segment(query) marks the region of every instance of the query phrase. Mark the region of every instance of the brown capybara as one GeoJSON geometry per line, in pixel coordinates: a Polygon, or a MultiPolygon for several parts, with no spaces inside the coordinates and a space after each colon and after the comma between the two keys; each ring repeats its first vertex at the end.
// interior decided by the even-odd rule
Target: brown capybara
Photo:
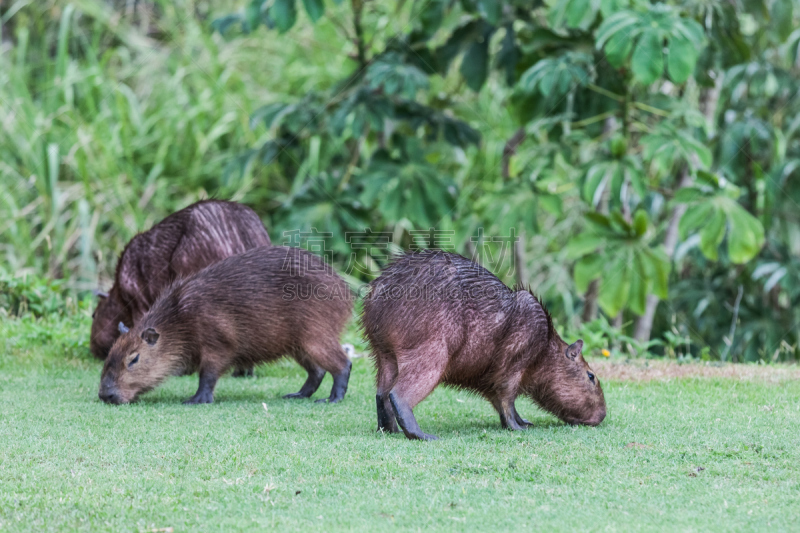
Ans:
{"type": "MultiPolygon", "coordinates": [[[[256,247],[270,245],[270,238],[257,214],[250,208],[234,202],[215,200],[205,200],[193,204],[167,217],[147,231],[137,235],[128,243],[118,260],[114,284],[108,293],[98,293],[99,301],[93,316],[89,348],[96,357],[105,360],[112,345],[119,335],[118,326],[120,322],[129,327],[137,322],[156,300],[163,289],[169,286],[176,278],[188,276],[220,260],[256,247]]],[[[236,370],[235,375],[252,375],[252,368],[236,370]]]]}
{"type": "Polygon", "coordinates": [[[379,430],[398,432],[395,418],[408,439],[436,439],[421,430],[411,410],[440,383],[477,392],[491,402],[499,414],[503,427],[518,430],[530,425],[515,410],[515,400],[519,394],[526,395],[543,408],[570,424],[598,425],[604,418],[607,410],[601,385],[581,354],[582,340],[568,346],[555,331],[550,317],[538,299],[527,290],[511,290],[483,267],[459,255],[437,251],[424,251],[404,255],[393,261],[371,285],[363,307],[362,323],[377,367],[377,409],[379,430]]]}
{"type": "Polygon", "coordinates": [[[225,371],[235,365],[241,366],[273,361],[287,355],[293,357],[309,374],[299,392],[284,397],[289,398],[308,398],[316,391],[327,371],[333,375],[333,387],[327,402],[336,403],[345,396],[351,365],[339,342],[340,335],[352,312],[352,298],[348,285],[319,257],[302,249],[283,247],[260,247],[222,260],[187,278],[180,279],[162,293],[147,313],[114,343],[103,368],[99,396],[105,402],[117,404],[131,402],[140,394],[154,388],[169,376],[199,371],[199,389],[186,403],[212,403],[215,383],[225,371]]]}

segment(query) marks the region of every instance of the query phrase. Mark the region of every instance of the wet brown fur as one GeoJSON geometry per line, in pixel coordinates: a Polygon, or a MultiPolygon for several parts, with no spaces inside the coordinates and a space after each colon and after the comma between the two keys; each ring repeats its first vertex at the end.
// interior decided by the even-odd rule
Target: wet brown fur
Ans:
{"type": "Polygon", "coordinates": [[[440,384],[467,389],[483,396],[498,410],[504,428],[522,429],[529,424],[517,414],[513,401],[521,394],[529,397],[540,406],[570,424],[598,425],[607,413],[602,388],[581,354],[582,340],[568,346],[554,329],[551,318],[538,299],[528,290],[512,290],[484,268],[458,255],[437,251],[425,251],[401,256],[388,266],[372,284],[363,305],[362,326],[371,347],[377,370],[377,400],[379,430],[397,432],[396,419],[408,438],[435,438],[422,432],[410,411],[440,384]]]}
{"type": "Polygon", "coordinates": [[[122,322],[129,327],[136,323],[153,304],[164,289],[177,279],[188,276],[220,260],[256,247],[270,245],[270,238],[257,214],[248,207],[238,203],[218,200],[204,200],[193,204],[167,217],[147,231],[137,235],[128,243],[119,258],[115,274],[115,281],[107,296],[100,296],[93,318],[90,341],[90,350],[98,359],[105,359],[115,340],[119,337],[118,324],[122,322]]]}
{"type": "Polygon", "coordinates": [[[168,376],[199,371],[201,387],[189,403],[210,403],[213,399],[213,388],[220,375],[234,365],[252,365],[276,360],[288,354],[309,372],[309,377],[302,389],[289,397],[308,397],[316,391],[326,371],[334,375],[334,386],[328,401],[340,401],[345,394],[351,364],[339,342],[340,335],[352,312],[352,298],[348,285],[319,257],[302,249],[282,247],[260,247],[222,260],[187,278],[179,280],[166,290],[133,327],[115,342],[105,363],[101,379],[100,398],[110,403],[127,403],[164,381],[168,376]]]}

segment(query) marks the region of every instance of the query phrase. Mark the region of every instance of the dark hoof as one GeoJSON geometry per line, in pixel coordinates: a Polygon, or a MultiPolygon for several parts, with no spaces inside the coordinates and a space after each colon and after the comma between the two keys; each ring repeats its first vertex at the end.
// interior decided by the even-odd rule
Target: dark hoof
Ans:
{"type": "Polygon", "coordinates": [[[191,398],[185,401],[184,404],[209,404],[213,403],[213,393],[198,393],[191,398]]]}
{"type": "Polygon", "coordinates": [[[309,396],[304,394],[300,392],[296,392],[296,393],[287,394],[282,397],[284,399],[305,399],[309,397],[309,396]]]}

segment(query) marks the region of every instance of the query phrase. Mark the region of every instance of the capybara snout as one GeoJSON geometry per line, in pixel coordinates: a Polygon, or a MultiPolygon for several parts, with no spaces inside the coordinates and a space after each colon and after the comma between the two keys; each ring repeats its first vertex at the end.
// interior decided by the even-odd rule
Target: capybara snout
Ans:
{"type": "Polygon", "coordinates": [[[502,426],[514,431],[531,425],[517,413],[514,403],[519,394],[526,395],[543,408],[570,424],[597,425],[605,418],[605,401],[600,383],[582,356],[583,341],[568,345],[555,330],[550,316],[536,297],[527,290],[512,290],[481,266],[458,255],[431,250],[403,255],[390,264],[372,284],[364,303],[362,322],[376,364],[378,428],[392,433],[400,429],[411,439],[430,439],[436,437],[422,432],[411,410],[440,383],[471,390],[489,400],[499,413],[502,426]]]}

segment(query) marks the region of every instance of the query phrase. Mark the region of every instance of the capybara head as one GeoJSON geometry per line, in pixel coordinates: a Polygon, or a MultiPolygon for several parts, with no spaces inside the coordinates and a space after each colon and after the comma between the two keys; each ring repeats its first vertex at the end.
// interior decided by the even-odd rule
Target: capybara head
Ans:
{"type": "Polygon", "coordinates": [[[97,292],[98,302],[97,306],[92,316],[93,319],[91,328],[90,339],[90,349],[94,356],[100,359],[105,359],[108,355],[110,349],[119,336],[119,332],[117,326],[120,321],[124,322],[130,325],[129,320],[130,314],[126,312],[124,305],[112,294],[97,292]]]}
{"type": "Polygon", "coordinates": [[[582,356],[583,341],[579,340],[569,345],[555,334],[550,342],[547,352],[526,374],[523,385],[526,394],[544,409],[554,414],[562,420],[570,424],[595,426],[601,423],[606,415],[606,406],[601,383],[582,356]]]}
{"type": "Polygon", "coordinates": [[[176,358],[167,347],[169,345],[156,328],[138,326],[128,330],[120,323],[121,335],[113,345],[104,364],[99,392],[100,399],[107,403],[118,404],[130,403],[140,394],[151,390],[173,373],[176,358]]]}

